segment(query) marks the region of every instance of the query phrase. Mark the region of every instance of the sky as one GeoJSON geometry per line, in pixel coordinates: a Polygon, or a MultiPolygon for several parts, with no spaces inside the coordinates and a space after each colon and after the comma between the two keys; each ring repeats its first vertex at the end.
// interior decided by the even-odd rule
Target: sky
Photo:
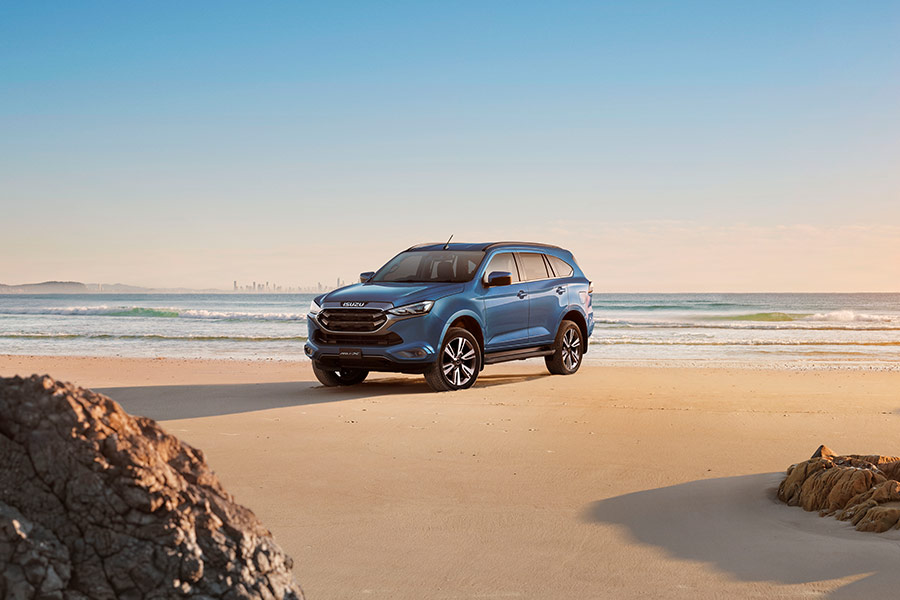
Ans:
{"type": "Polygon", "coordinates": [[[291,286],[351,280],[418,242],[520,239],[558,244],[572,250],[598,291],[900,291],[900,2],[803,2],[127,2],[5,2],[0,5],[0,283],[58,280],[223,289],[255,280],[291,286]]]}

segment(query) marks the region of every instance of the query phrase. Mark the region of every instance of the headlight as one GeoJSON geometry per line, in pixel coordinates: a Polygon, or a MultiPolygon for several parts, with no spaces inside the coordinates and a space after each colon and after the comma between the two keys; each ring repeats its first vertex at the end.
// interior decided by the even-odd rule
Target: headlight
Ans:
{"type": "Polygon", "coordinates": [[[311,302],[308,312],[313,315],[317,314],[321,309],[320,305],[316,303],[317,302],[314,298],[311,302]]]}
{"type": "Polygon", "coordinates": [[[428,313],[434,305],[434,301],[426,301],[389,309],[387,312],[393,315],[400,316],[407,316],[420,315],[428,313]]]}

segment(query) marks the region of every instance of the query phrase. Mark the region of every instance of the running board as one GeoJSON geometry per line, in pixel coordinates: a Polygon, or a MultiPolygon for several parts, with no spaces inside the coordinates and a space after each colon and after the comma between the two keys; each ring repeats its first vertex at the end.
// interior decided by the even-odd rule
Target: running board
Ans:
{"type": "Polygon", "coordinates": [[[493,352],[494,353],[486,353],[484,357],[484,364],[492,364],[509,361],[520,360],[537,357],[546,356],[554,354],[555,350],[549,349],[544,345],[539,347],[534,347],[514,350],[493,352]]]}

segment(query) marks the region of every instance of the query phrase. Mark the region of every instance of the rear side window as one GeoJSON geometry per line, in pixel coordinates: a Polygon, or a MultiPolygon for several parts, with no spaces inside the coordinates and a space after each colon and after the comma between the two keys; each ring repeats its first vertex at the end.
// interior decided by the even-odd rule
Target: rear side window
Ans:
{"type": "Polygon", "coordinates": [[[485,280],[491,272],[500,271],[505,271],[511,273],[512,282],[519,282],[520,280],[516,264],[512,253],[499,253],[491,258],[491,260],[485,271],[485,280]]]}
{"type": "Polygon", "coordinates": [[[556,276],[561,278],[573,276],[574,268],[565,261],[555,256],[550,255],[546,255],[556,276]]]}
{"type": "Polygon", "coordinates": [[[545,279],[549,276],[547,270],[542,254],[534,253],[519,253],[519,263],[523,270],[523,279],[527,281],[534,280],[545,279]]]}

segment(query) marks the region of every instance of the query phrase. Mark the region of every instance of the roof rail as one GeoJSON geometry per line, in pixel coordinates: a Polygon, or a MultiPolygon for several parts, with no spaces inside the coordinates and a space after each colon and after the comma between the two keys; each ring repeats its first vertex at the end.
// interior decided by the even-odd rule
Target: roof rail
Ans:
{"type": "Polygon", "coordinates": [[[563,250],[559,246],[548,244],[533,242],[531,242],[501,241],[503,242],[495,242],[488,244],[483,248],[485,251],[493,248],[509,246],[526,246],[547,248],[563,250]]]}
{"type": "MultiPolygon", "coordinates": [[[[484,244],[481,248],[482,252],[494,248],[510,246],[521,246],[565,250],[559,246],[535,242],[507,241],[501,241],[499,242],[493,242],[484,244]]],[[[409,251],[431,246],[442,247],[447,244],[440,242],[430,242],[428,243],[422,243],[411,246],[406,250],[409,251]]],[[[459,243],[465,245],[477,246],[475,244],[469,244],[459,243]]]]}

